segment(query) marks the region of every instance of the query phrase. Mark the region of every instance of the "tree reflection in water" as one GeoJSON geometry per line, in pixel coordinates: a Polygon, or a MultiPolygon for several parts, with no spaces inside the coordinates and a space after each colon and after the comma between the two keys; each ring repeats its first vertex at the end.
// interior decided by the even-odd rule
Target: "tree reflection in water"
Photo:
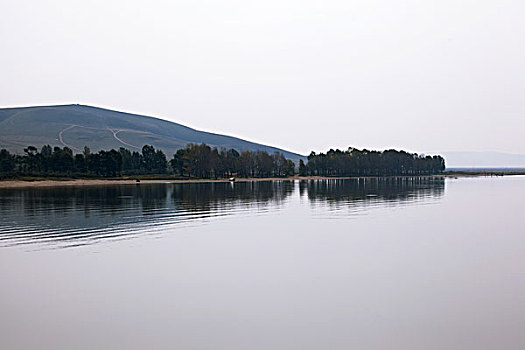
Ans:
{"type": "Polygon", "coordinates": [[[0,189],[0,246],[41,243],[55,247],[65,247],[92,244],[110,239],[127,239],[137,235],[153,233],[196,224],[210,224],[204,219],[247,213],[265,213],[279,210],[291,200],[306,196],[311,203],[332,206],[360,207],[365,208],[371,204],[412,202],[443,195],[445,183],[443,178],[415,177],[411,178],[371,178],[367,179],[287,181],[261,181],[230,183],[206,183],[119,185],[73,187],[0,189]],[[294,197],[296,186],[299,191],[294,197]]]}

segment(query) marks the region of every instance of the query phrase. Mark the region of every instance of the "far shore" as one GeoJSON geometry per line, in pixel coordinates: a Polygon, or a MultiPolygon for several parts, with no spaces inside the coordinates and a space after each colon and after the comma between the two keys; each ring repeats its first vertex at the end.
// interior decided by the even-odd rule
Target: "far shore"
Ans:
{"type": "MultiPolygon", "coordinates": [[[[135,179],[126,178],[118,179],[55,179],[42,178],[30,179],[16,179],[0,180],[0,188],[44,187],[73,186],[112,185],[162,184],[171,183],[177,184],[186,183],[223,183],[230,182],[229,179],[168,179],[140,179],[140,183],[135,179]]],[[[492,176],[525,175],[525,171],[451,171],[435,175],[418,175],[413,177],[467,177],[492,176]]],[[[338,177],[316,176],[296,176],[290,177],[251,178],[235,178],[235,182],[264,181],[282,181],[305,180],[344,179],[373,178],[379,178],[374,176],[360,177],[338,177]]],[[[413,176],[393,176],[381,178],[392,178],[411,177],[413,176]]]]}

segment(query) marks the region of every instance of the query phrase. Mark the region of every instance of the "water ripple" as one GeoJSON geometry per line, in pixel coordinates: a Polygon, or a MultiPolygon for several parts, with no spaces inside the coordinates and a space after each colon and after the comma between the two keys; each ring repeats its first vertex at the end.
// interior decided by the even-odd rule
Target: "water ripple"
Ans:
{"type": "Polygon", "coordinates": [[[165,234],[179,228],[208,224],[212,220],[241,215],[265,215],[279,210],[295,198],[299,203],[301,198],[306,197],[311,205],[313,216],[321,218],[342,218],[351,213],[364,213],[372,208],[405,205],[424,202],[429,199],[440,197],[444,190],[444,179],[422,178],[393,179],[290,181],[251,182],[230,184],[226,183],[123,185],[92,187],[73,187],[6,189],[0,190],[0,247],[6,247],[36,244],[49,248],[75,247],[107,241],[126,239],[143,235],[165,234]]]}

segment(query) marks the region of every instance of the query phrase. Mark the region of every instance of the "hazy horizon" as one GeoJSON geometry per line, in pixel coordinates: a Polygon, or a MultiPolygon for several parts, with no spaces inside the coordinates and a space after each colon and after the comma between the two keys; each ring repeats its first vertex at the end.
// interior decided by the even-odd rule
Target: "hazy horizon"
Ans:
{"type": "Polygon", "coordinates": [[[200,130],[229,135],[303,154],[335,148],[402,149],[413,152],[489,151],[525,155],[522,133],[525,127],[523,92],[525,47],[521,37],[525,30],[521,17],[525,4],[515,1],[489,2],[457,1],[392,3],[387,1],[316,2],[312,1],[272,1],[261,3],[247,1],[201,2],[180,1],[176,3],[101,1],[87,3],[74,1],[50,1],[45,3],[30,1],[0,3],[4,19],[0,24],[0,43],[3,49],[0,68],[5,83],[0,85],[1,108],[76,103],[162,118],[200,130]]]}

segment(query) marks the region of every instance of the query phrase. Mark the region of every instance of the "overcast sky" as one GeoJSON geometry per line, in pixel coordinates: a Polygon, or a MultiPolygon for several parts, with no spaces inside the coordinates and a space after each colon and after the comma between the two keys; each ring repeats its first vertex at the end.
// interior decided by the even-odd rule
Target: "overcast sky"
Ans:
{"type": "Polygon", "coordinates": [[[199,129],[232,135],[302,153],[351,146],[378,149],[394,147],[420,152],[441,151],[497,151],[525,154],[525,1],[466,1],[456,0],[418,1],[366,0],[360,1],[250,0],[180,1],[47,1],[0,0],[0,107],[78,103],[161,117],[199,129]]]}

